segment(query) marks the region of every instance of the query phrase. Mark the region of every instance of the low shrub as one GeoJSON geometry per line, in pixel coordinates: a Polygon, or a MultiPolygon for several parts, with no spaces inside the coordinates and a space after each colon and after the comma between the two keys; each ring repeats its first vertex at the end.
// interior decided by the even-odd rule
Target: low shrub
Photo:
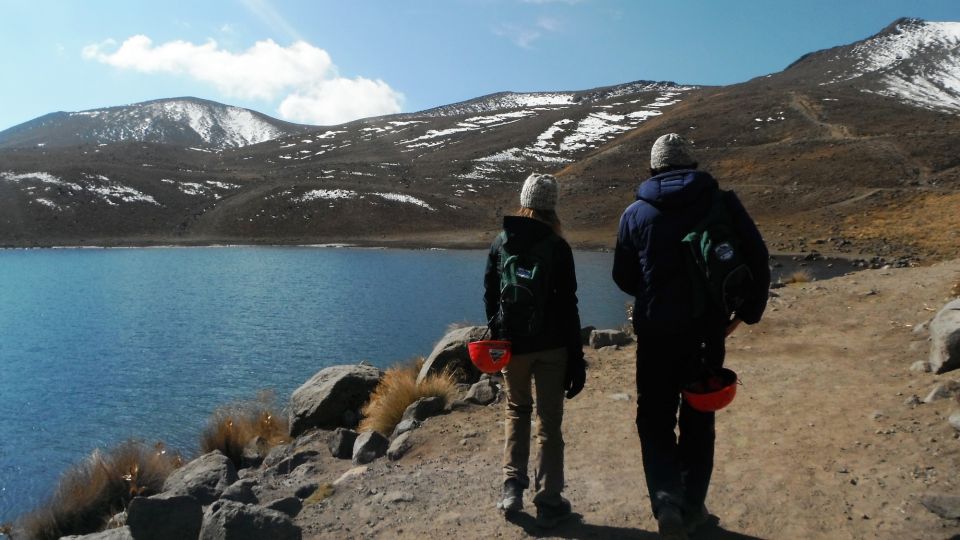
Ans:
{"type": "Polygon", "coordinates": [[[389,437],[401,419],[404,412],[408,406],[423,397],[442,397],[445,403],[451,401],[455,395],[457,381],[451,373],[445,371],[427,376],[421,384],[417,385],[417,378],[424,361],[421,357],[403,364],[399,364],[387,369],[383,377],[362,410],[364,417],[359,426],[361,431],[373,430],[389,437]]]}
{"type": "Polygon", "coordinates": [[[812,281],[812,276],[808,271],[804,270],[798,270],[793,272],[784,279],[783,283],[787,284],[800,283],[806,283],[812,281]]]}
{"type": "Polygon", "coordinates": [[[132,498],[139,495],[148,496],[161,492],[164,482],[171,472],[182,464],[180,455],[169,453],[161,442],[152,447],[137,441],[127,441],[105,452],[96,449],[84,462],[74,465],[63,474],[50,499],[38,508],[19,519],[17,525],[13,529],[23,534],[25,538],[38,540],[57,539],[66,535],[80,535],[92,533],[104,529],[111,518],[125,509],[132,498]]]}
{"type": "Polygon", "coordinates": [[[254,440],[264,455],[271,447],[290,442],[288,417],[275,406],[273,393],[263,392],[255,400],[239,402],[224,406],[216,410],[211,416],[201,435],[200,448],[203,454],[218,450],[231,460],[237,469],[241,468],[244,449],[254,440]]]}

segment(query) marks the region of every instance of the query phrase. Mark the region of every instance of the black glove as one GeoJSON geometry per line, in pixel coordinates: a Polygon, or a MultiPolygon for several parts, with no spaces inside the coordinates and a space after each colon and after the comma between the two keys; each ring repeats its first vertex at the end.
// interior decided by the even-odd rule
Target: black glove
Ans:
{"type": "Polygon", "coordinates": [[[567,364],[565,374],[564,386],[566,390],[566,398],[571,399],[581,392],[585,384],[586,374],[586,365],[582,349],[568,353],[567,364]]]}

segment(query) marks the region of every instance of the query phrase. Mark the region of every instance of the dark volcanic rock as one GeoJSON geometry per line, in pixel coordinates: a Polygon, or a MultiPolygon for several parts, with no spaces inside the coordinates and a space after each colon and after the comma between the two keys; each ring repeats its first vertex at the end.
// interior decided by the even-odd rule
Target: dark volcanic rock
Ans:
{"type": "Polygon", "coordinates": [[[367,400],[382,376],[382,372],[373,366],[365,365],[341,365],[323,369],[296,390],[291,397],[291,408],[290,435],[295,437],[312,428],[333,429],[341,426],[345,413],[359,409],[367,400]]]}
{"type": "Polygon", "coordinates": [[[289,516],[280,512],[256,506],[243,504],[231,501],[217,501],[208,511],[204,517],[199,540],[300,540],[302,536],[301,529],[293,523],[289,516]]]}
{"type": "Polygon", "coordinates": [[[199,535],[203,518],[202,504],[194,497],[183,495],[169,496],[162,494],[148,498],[136,497],[130,502],[127,512],[127,524],[133,536],[138,540],[166,540],[176,538],[195,538],[199,535]]]}
{"type": "Polygon", "coordinates": [[[448,370],[456,374],[461,381],[472,383],[479,379],[481,373],[470,361],[467,344],[472,341],[480,340],[488,330],[483,326],[471,326],[456,329],[449,332],[436,344],[433,350],[423,365],[417,379],[418,383],[422,382],[429,374],[442,372],[448,370]]]}
{"type": "Polygon", "coordinates": [[[171,473],[164,484],[163,491],[167,496],[180,495],[188,495],[194,497],[202,504],[210,504],[219,498],[227,487],[238,480],[236,469],[231,461],[218,451],[203,455],[171,473]]]}

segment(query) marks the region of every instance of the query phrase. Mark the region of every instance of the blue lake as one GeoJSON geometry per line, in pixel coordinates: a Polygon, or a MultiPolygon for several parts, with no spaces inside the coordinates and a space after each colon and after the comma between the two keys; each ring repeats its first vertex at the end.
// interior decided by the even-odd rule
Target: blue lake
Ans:
{"type": "MultiPolygon", "coordinates": [[[[166,442],[169,447],[188,454],[196,450],[198,436],[209,414],[221,404],[255,397],[259,390],[272,389],[282,405],[294,389],[323,367],[365,360],[382,367],[429,352],[451,322],[483,323],[482,279],[485,251],[434,251],[273,247],[229,247],[225,248],[0,250],[0,523],[8,521],[45,499],[62,470],[87,456],[92,449],[109,447],[128,438],[166,442]]],[[[626,298],[610,280],[612,253],[576,252],[582,323],[613,328],[623,323],[626,298]]]]}

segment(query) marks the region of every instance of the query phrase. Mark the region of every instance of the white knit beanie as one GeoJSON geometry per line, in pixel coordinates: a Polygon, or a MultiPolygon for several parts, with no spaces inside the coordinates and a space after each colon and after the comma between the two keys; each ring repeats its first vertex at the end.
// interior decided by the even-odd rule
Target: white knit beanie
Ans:
{"type": "Polygon", "coordinates": [[[556,206],[558,195],[558,186],[555,178],[549,174],[533,173],[528,176],[523,185],[520,197],[521,206],[528,208],[539,210],[554,210],[556,206]]]}
{"type": "Polygon", "coordinates": [[[686,167],[693,168],[698,164],[692,155],[692,149],[689,142],[676,133],[668,133],[658,138],[652,147],[651,152],[650,165],[651,169],[656,170],[667,168],[682,168],[686,167]]]}

